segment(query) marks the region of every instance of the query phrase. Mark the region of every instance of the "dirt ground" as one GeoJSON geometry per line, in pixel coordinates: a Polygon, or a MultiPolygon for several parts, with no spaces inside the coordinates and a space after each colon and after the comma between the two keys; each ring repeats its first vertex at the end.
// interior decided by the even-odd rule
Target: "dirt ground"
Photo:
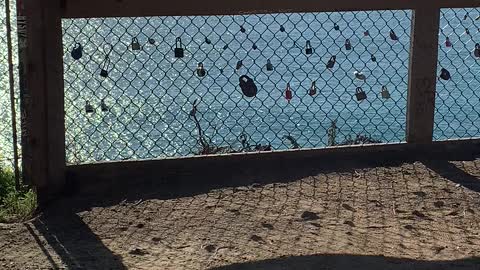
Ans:
{"type": "Polygon", "coordinates": [[[184,187],[171,188],[160,184],[154,189],[129,191],[145,195],[133,199],[125,195],[125,200],[112,199],[107,195],[95,198],[78,196],[57,202],[37,218],[24,224],[0,225],[0,269],[216,269],[221,270],[258,269],[393,269],[480,269],[480,160],[468,161],[446,161],[406,163],[393,166],[352,168],[333,171],[318,171],[310,175],[287,181],[264,181],[257,179],[255,185],[213,188],[203,192],[186,191],[184,187]]]}

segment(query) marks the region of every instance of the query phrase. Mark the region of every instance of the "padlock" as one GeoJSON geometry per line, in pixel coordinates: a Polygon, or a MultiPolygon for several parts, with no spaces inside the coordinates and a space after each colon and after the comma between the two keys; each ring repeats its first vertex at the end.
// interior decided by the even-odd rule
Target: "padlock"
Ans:
{"type": "Polygon", "coordinates": [[[366,75],[365,75],[361,72],[356,71],[355,70],[354,75],[356,78],[356,79],[366,81],[366,75]]]}
{"type": "Polygon", "coordinates": [[[176,58],[183,58],[184,56],[184,50],[181,39],[182,38],[178,37],[176,39],[176,46],[174,52],[176,58]]]}
{"type": "Polygon", "coordinates": [[[107,78],[108,76],[108,71],[105,69],[101,69],[100,74],[101,77],[107,78]]]}
{"type": "Polygon", "coordinates": [[[383,99],[389,99],[391,96],[387,88],[387,86],[382,86],[381,95],[383,99]]]}
{"type": "Polygon", "coordinates": [[[212,43],[210,39],[207,37],[205,37],[205,43],[207,44],[211,44],[212,43]]]}
{"type": "Polygon", "coordinates": [[[451,78],[450,72],[444,68],[442,68],[441,71],[440,78],[444,80],[450,80],[451,78]]]}
{"type": "Polygon", "coordinates": [[[475,46],[474,54],[476,58],[477,57],[480,58],[480,44],[478,43],[476,43],[475,46]]]}
{"type": "Polygon", "coordinates": [[[466,28],[465,31],[466,34],[469,35],[470,35],[470,32],[468,28],[466,28]]]}
{"type": "Polygon", "coordinates": [[[370,36],[369,30],[365,30],[367,31],[364,31],[364,35],[365,37],[370,36]]]}
{"type": "Polygon", "coordinates": [[[71,52],[71,55],[74,60],[79,60],[83,55],[83,48],[81,44],[80,43],[76,43],[74,47],[71,52]]]}
{"type": "Polygon", "coordinates": [[[399,40],[398,35],[397,37],[396,33],[392,30],[391,29],[389,34],[391,39],[395,41],[399,40]]]}
{"type": "Polygon", "coordinates": [[[199,77],[204,77],[206,75],[206,71],[204,67],[203,63],[199,62],[201,63],[198,63],[197,69],[196,72],[199,77]]]}
{"type": "Polygon", "coordinates": [[[349,39],[346,39],[345,44],[346,51],[347,50],[351,50],[352,48],[352,47],[351,43],[349,39]]]}
{"type": "Polygon", "coordinates": [[[339,31],[340,29],[339,25],[336,23],[334,23],[334,30],[339,31]]]}
{"type": "Polygon", "coordinates": [[[336,56],[332,56],[328,62],[326,66],[329,70],[330,69],[333,68],[336,62],[336,56]]]}
{"type": "Polygon", "coordinates": [[[290,103],[291,99],[292,101],[293,96],[292,89],[291,91],[290,85],[288,82],[287,85],[285,92],[285,96],[286,100],[290,103]]]}
{"type": "Polygon", "coordinates": [[[356,95],[357,101],[361,101],[367,99],[367,95],[366,94],[362,89],[361,87],[357,87],[356,90],[355,97],[356,95]]]}
{"type": "Polygon", "coordinates": [[[446,37],[446,39],[445,43],[446,47],[452,47],[452,44],[449,38],[450,37],[446,37]]]}
{"type": "Polygon", "coordinates": [[[246,30],[243,25],[240,27],[240,32],[245,33],[246,31],[246,30]]]}
{"type": "Polygon", "coordinates": [[[241,89],[243,93],[246,97],[255,97],[258,91],[257,87],[252,79],[246,75],[244,75],[239,78],[240,86],[241,89]]]}
{"type": "Polygon", "coordinates": [[[309,55],[313,53],[313,49],[311,45],[311,42],[309,41],[306,42],[306,46],[305,50],[307,55],[309,55]]]}
{"type": "Polygon", "coordinates": [[[227,50],[228,48],[228,44],[226,44],[225,46],[224,44],[223,50],[227,50]]]}
{"type": "Polygon", "coordinates": [[[152,45],[155,45],[156,42],[155,39],[151,38],[148,38],[148,43],[152,45]]]}
{"type": "Polygon", "coordinates": [[[311,86],[308,92],[309,95],[311,96],[315,96],[317,92],[316,83],[316,81],[313,81],[311,86]]]}
{"type": "Polygon", "coordinates": [[[285,32],[285,29],[283,25],[281,25],[280,28],[280,32],[285,32]]]}
{"type": "Polygon", "coordinates": [[[468,14],[467,12],[464,16],[464,20],[467,20],[468,18],[468,14]]]}
{"type": "Polygon", "coordinates": [[[108,106],[106,104],[104,99],[102,99],[101,102],[101,108],[102,112],[108,112],[109,110],[108,106]]]}
{"type": "Polygon", "coordinates": [[[266,69],[268,71],[272,71],[274,70],[273,65],[274,64],[272,64],[270,59],[267,60],[266,69]]]}
{"type": "Polygon", "coordinates": [[[132,39],[131,46],[132,50],[140,50],[141,48],[140,43],[139,43],[137,38],[135,37],[133,38],[132,39]]]}
{"type": "Polygon", "coordinates": [[[95,111],[93,107],[88,100],[87,102],[86,100],[85,111],[87,114],[94,113],[95,111]]]}
{"type": "Polygon", "coordinates": [[[376,62],[377,60],[375,56],[375,55],[372,54],[371,56],[371,60],[372,62],[376,62]]]}
{"type": "Polygon", "coordinates": [[[256,44],[253,44],[252,47],[253,50],[257,50],[258,48],[256,44]]]}
{"type": "Polygon", "coordinates": [[[236,70],[238,70],[242,68],[243,66],[243,61],[241,60],[239,60],[236,65],[236,70]]]}

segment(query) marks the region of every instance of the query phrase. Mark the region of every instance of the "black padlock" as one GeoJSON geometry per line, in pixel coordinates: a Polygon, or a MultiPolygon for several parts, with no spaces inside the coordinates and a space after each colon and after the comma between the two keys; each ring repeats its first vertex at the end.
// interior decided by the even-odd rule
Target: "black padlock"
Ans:
{"type": "Polygon", "coordinates": [[[87,102],[86,100],[85,111],[87,114],[94,113],[95,111],[93,107],[88,100],[87,102]]]}
{"type": "Polygon", "coordinates": [[[101,108],[102,112],[108,112],[109,110],[108,106],[106,104],[104,99],[102,99],[101,102],[101,108]]]}
{"type": "Polygon", "coordinates": [[[389,34],[391,39],[395,41],[397,41],[399,39],[395,32],[392,30],[391,29],[389,34]]]}
{"type": "Polygon", "coordinates": [[[313,81],[311,87],[308,92],[309,95],[311,96],[315,96],[317,94],[316,81],[313,81]]]}
{"type": "Polygon", "coordinates": [[[466,28],[465,31],[466,34],[469,35],[470,35],[470,32],[468,28],[466,28]]]}
{"type": "Polygon", "coordinates": [[[240,31],[243,33],[247,32],[246,31],[246,30],[243,25],[240,27],[240,31]]]}
{"type": "Polygon", "coordinates": [[[246,75],[244,75],[239,78],[240,86],[241,89],[243,93],[246,97],[255,97],[258,91],[257,87],[252,79],[246,75]]]}
{"type": "Polygon", "coordinates": [[[375,56],[375,55],[372,54],[371,56],[371,60],[372,62],[376,62],[377,60],[375,56]]]}
{"type": "Polygon", "coordinates": [[[203,65],[203,63],[199,63],[197,67],[197,70],[196,71],[198,76],[200,77],[204,77],[206,75],[206,71],[203,65]]]}
{"type": "Polygon", "coordinates": [[[225,46],[224,44],[223,50],[227,50],[228,48],[228,44],[226,44],[225,46]]]}
{"type": "Polygon", "coordinates": [[[383,99],[389,99],[391,96],[389,91],[388,90],[387,86],[382,86],[381,95],[383,99]]]}
{"type": "Polygon", "coordinates": [[[108,76],[108,71],[104,69],[101,69],[100,74],[101,77],[107,78],[108,76]]]}
{"type": "Polygon", "coordinates": [[[345,45],[346,50],[352,50],[352,46],[350,41],[351,40],[347,39],[346,38],[345,45]]]}
{"type": "Polygon", "coordinates": [[[336,62],[336,56],[332,56],[328,62],[326,66],[326,67],[330,69],[333,68],[336,62]]]}
{"type": "Polygon", "coordinates": [[[151,38],[148,38],[148,43],[152,45],[155,45],[156,42],[155,39],[151,38]]]}
{"type": "Polygon", "coordinates": [[[339,31],[340,29],[339,25],[336,23],[334,23],[334,30],[339,31]]]}
{"type": "Polygon", "coordinates": [[[207,37],[205,37],[205,43],[210,45],[212,43],[210,39],[207,37]]]}
{"type": "Polygon", "coordinates": [[[258,48],[256,44],[253,44],[252,47],[253,50],[257,50],[258,48]]]}
{"type": "Polygon", "coordinates": [[[83,48],[81,44],[80,43],[76,43],[74,47],[71,52],[71,55],[74,60],[79,60],[83,55],[83,48]]]}
{"type": "Polygon", "coordinates": [[[476,43],[475,46],[474,54],[476,58],[477,57],[480,58],[480,44],[478,43],[476,43]]]}
{"type": "Polygon", "coordinates": [[[182,38],[178,37],[176,39],[176,46],[174,52],[176,58],[183,58],[184,56],[184,50],[181,39],[182,38]]]}
{"type": "Polygon", "coordinates": [[[285,28],[282,24],[280,27],[280,32],[285,32],[285,28]]]}
{"type": "Polygon", "coordinates": [[[267,60],[266,69],[268,71],[272,71],[274,70],[273,65],[274,64],[272,64],[270,59],[267,60]]]}
{"type": "Polygon", "coordinates": [[[306,41],[306,45],[305,50],[307,55],[311,55],[313,53],[313,49],[311,45],[311,42],[310,41],[306,41]]]}
{"type": "Polygon", "coordinates": [[[361,101],[367,99],[366,93],[363,91],[361,87],[357,87],[356,89],[356,93],[355,93],[357,100],[357,101],[361,101]]]}
{"type": "Polygon", "coordinates": [[[440,78],[444,80],[450,80],[451,78],[450,72],[444,68],[442,68],[441,71],[440,78]]]}
{"type": "Polygon", "coordinates": [[[243,61],[241,60],[239,60],[236,65],[236,70],[238,70],[242,68],[243,66],[243,61]]]}
{"type": "Polygon", "coordinates": [[[466,20],[468,19],[468,13],[465,14],[463,19],[466,20]]]}
{"type": "Polygon", "coordinates": [[[140,50],[141,48],[141,46],[136,37],[132,38],[131,46],[132,50],[140,50]]]}

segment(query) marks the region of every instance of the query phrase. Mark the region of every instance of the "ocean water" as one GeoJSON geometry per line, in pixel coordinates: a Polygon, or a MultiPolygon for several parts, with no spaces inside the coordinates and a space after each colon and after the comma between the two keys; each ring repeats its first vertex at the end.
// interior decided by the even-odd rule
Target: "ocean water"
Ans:
{"type": "MultiPolygon", "coordinates": [[[[189,156],[199,152],[198,128],[190,115],[193,102],[198,99],[197,116],[204,133],[214,145],[241,149],[240,136],[246,134],[250,144],[269,144],[274,149],[287,149],[292,146],[285,136],[292,136],[302,148],[326,147],[328,140],[327,133],[332,121],[336,121],[336,143],[360,134],[385,142],[405,141],[406,108],[411,16],[411,11],[373,11],[361,12],[190,17],[110,18],[64,20],[64,64],[67,160],[69,164],[99,161],[189,156]],[[245,74],[253,79],[258,89],[256,97],[250,98],[243,96],[238,78],[245,74]],[[83,46],[83,57],[79,60],[73,60],[70,53],[76,42],[83,46]],[[185,54],[183,58],[174,57],[177,36],[181,38],[185,54]],[[354,92],[359,86],[368,98],[358,103],[354,92]],[[203,64],[207,74],[202,78],[195,73],[199,63],[203,64]],[[131,49],[132,38],[137,39],[142,48],[138,52],[131,49]],[[336,58],[335,68],[326,69],[326,63],[334,54],[336,58]],[[285,100],[285,90],[289,83],[293,93],[291,101],[285,100]],[[379,92],[386,85],[391,97],[384,100],[379,92]],[[352,74],[359,70],[367,76],[365,81],[359,80],[352,74]],[[317,95],[309,96],[308,91],[315,80],[317,95]],[[85,113],[86,101],[94,107],[95,113],[85,113]],[[313,52],[310,56],[304,51],[308,40],[312,46],[313,52]],[[109,71],[108,78],[99,75],[103,66],[109,71]],[[265,67],[269,59],[275,70],[267,71],[265,67]],[[109,110],[103,113],[100,106],[103,99],[109,110]],[[390,39],[390,29],[399,37],[397,41],[390,39]],[[347,38],[351,41],[352,50],[344,48],[347,38]],[[110,64],[104,66],[108,51],[110,64]],[[237,70],[238,61],[242,61],[242,67],[237,70]],[[155,44],[148,43],[149,38],[154,39],[155,44]]],[[[435,139],[475,137],[480,134],[479,104],[480,78],[480,59],[473,56],[474,44],[480,41],[480,21],[474,19],[480,14],[480,9],[464,10],[444,10],[442,16],[439,50],[439,68],[448,68],[453,78],[449,81],[439,81],[436,102],[435,139]],[[447,35],[453,44],[451,48],[444,46],[447,35]]]]}

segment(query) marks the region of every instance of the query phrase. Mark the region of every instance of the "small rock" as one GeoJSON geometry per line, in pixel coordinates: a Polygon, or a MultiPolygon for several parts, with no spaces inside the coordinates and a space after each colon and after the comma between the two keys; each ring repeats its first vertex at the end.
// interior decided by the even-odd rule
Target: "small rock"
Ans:
{"type": "Polygon", "coordinates": [[[444,206],[446,204],[442,201],[436,201],[435,203],[434,201],[434,206],[438,208],[440,208],[444,206]]]}
{"type": "Polygon", "coordinates": [[[352,227],[355,227],[355,224],[351,221],[344,221],[344,224],[348,225],[352,227]]]}
{"type": "Polygon", "coordinates": [[[446,215],[449,216],[458,216],[459,212],[457,211],[453,211],[448,214],[446,215]]]}
{"type": "Polygon", "coordinates": [[[144,224],[140,223],[135,226],[140,229],[144,228],[144,224]]]}
{"type": "Polygon", "coordinates": [[[457,187],[457,188],[461,186],[460,184],[456,184],[455,187],[457,187]]]}
{"type": "Polygon", "coordinates": [[[412,230],[415,228],[411,225],[405,225],[404,228],[408,230],[412,230]]]}
{"type": "Polygon", "coordinates": [[[413,194],[419,197],[423,197],[422,198],[427,196],[427,194],[425,192],[421,191],[417,192],[413,192],[413,194]]]}
{"type": "Polygon", "coordinates": [[[342,207],[349,211],[356,212],[356,210],[352,207],[349,205],[344,203],[343,205],[342,203],[342,207]]]}
{"type": "Polygon", "coordinates": [[[416,210],[411,213],[417,217],[424,219],[427,218],[424,214],[416,210]]]}
{"type": "Polygon", "coordinates": [[[268,223],[264,223],[266,222],[262,223],[262,227],[266,228],[270,230],[273,230],[274,229],[273,225],[272,225],[268,223]]]}
{"type": "Polygon", "coordinates": [[[139,248],[135,248],[131,250],[130,249],[129,254],[134,255],[143,256],[149,253],[139,248]]]}
{"type": "Polygon", "coordinates": [[[157,237],[153,237],[152,240],[154,242],[160,242],[161,240],[161,238],[157,237]]]}
{"type": "Polygon", "coordinates": [[[446,248],[447,247],[434,247],[433,249],[435,252],[435,254],[438,254],[446,248]]]}
{"type": "Polygon", "coordinates": [[[204,247],[204,248],[206,251],[211,253],[215,251],[216,250],[216,246],[211,244],[204,247]]]}
{"type": "Polygon", "coordinates": [[[301,216],[301,217],[304,221],[308,221],[317,220],[319,219],[319,216],[315,213],[309,211],[305,211],[301,216]]]}
{"type": "Polygon", "coordinates": [[[250,240],[252,240],[256,242],[264,243],[264,242],[263,238],[257,235],[252,235],[250,238],[250,240]]]}

